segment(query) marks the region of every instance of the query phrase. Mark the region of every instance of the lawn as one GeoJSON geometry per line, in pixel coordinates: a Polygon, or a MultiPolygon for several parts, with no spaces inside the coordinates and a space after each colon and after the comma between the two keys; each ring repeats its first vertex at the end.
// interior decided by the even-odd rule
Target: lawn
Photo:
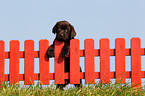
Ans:
{"type": "Polygon", "coordinates": [[[86,85],[81,88],[77,88],[73,87],[67,88],[67,86],[64,90],[56,89],[53,84],[49,86],[45,86],[37,84],[34,86],[35,85],[26,86],[18,84],[13,85],[9,86],[9,84],[5,84],[0,90],[0,96],[95,96],[93,95],[98,96],[130,96],[145,96],[145,90],[140,91],[140,90],[136,88],[132,88],[130,84],[129,83],[123,84],[105,84],[97,83],[93,85],[86,85]]]}

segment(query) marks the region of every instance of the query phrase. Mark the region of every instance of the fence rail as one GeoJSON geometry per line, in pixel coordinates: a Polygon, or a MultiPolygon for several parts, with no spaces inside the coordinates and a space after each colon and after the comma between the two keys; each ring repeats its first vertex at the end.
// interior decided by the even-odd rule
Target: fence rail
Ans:
{"type": "Polygon", "coordinates": [[[60,55],[61,49],[63,47],[64,43],[59,41],[55,41],[55,60],[54,58],[55,66],[55,73],[49,73],[49,60],[46,55],[46,52],[49,46],[49,41],[47,40],[40,40],[39,43],[39,51],[34,51],[34,41],[32,40],[26,40],[25,43],[24,47],[24,51],[20,51],[20,45],[18,40],[14,40],[10,41],[10,50],[9,52],[5,52],[5,43],[4,41],[0,41],[0,75],[1,87],[3,83],[4,85],[4,81],[9,81],[10,83],[11,84],[19,82],[24,80],[24,84],[27,85],[34,84],[34,80],[40,80],[42,85],[43,84],[49,84],[49,80],[55,80],[55,84],[62,84],[64,83],[64,79],[70,79],[70,83],[73,84],[78,84],[80,83],[80,79],[85,79],[85,83],[88,84],[93,84],[95,83],[95,79],[99,79],[104,83],[109,83],[111,78],[115,78],[118,83],[121,79],[121,83],[125,83],[125,79],[127,78],[131,78],[132,85],[133,87],[137,87],[141,86],[141,78],[145,78],[145,71],[141,71],[141,55],[145,55],[145,48],[141,48],[141,40],[138,38],[132,38],[131,41],[131,48],[125,48],[125,39],[121,38],[117,38],[115,41],[115,49],[110,49],[109,39],[101,39],[100,42],[100,49],[94,49],[94,40],[92,39],[86,39],[84,43],[85,47],[84,50],[80,50],[79,45],[79,40],[77,39],[72,39],[70,42],[70,73],[66,72],[65,74],[64,71],[64,59],[65,58],[60,55]],[[125,71],[125,56],[131,56],[131,71],[125,71]],[[40,69],[40,73],[34,73],[34,58],[39,58],[40,69]],[[95,64],[94,60],[95,56],[100,56],[100,72],[95,72],[95,64]],[[110,72],[110,56],[115,56],[115,72],[110,72]],[[20,58],[24,58],[24,74],[19,74],[19,60],[20,58]],[[9,74],[5,74],[4,71],[5,59],[10,59],[10,63],[9,74]],[[85,68],[85,72],[80,72],[80,57],[85,57],[85,62],[84,60],[85,68]]]}

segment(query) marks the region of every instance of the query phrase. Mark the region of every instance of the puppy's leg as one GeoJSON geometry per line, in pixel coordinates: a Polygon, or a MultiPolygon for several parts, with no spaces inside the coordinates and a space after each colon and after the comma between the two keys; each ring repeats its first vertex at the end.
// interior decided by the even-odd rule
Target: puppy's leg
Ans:
{"type": "Polygon", "coordinates": [[[61,53],[62,51],[62,56],[65,57],[69,55],[70,49],[70,45],[66,43],[63,47],[61,53]]]}
{"type": "MultiPolygon", "coordinates": [[[[65,72],[70,72],[70,58],[69,57],[65,57],[65,62],[64,69],[65,67],[64,72],[67,73],[65,72]]],[[[69,79],[65,79],[65,84],[60,84],[56,85],[56,88],[58,88],[62,90],[63,90],[64,87],[70,83],[69,79]]]]}
{"type": "MultiPolygon", "coordinates": [[[[82,80],[80,78],[80,84],[75,84],[74,83],[75,87],[79,88],[82,87],[82,80]]],[[[80,72],[82,72],[81,66],[80,68],[80,72]]]]}
{"type": "Polygon", "coordinates": [[[56,88],[62,89],[61,90],[63,90],[63,88],[67,85],[63,84],[58,84],[57,83],[56,88]]]}
{"type": "Polygon", "coordinates": [[[47,56],[50,57],[54,57],[54,45],[52,45],[54,44],[50,45],[47,51],[47,56]]]}

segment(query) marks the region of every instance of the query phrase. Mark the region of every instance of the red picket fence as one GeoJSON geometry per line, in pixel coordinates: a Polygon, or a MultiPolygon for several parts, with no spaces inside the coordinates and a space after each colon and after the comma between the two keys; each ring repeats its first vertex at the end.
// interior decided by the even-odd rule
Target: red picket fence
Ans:
{"type": "Polygon", "coordinates": [[[24,51],[20,51],[19,41],[15,40],[10,41],[10,52],[5,52],[5,45],[4,41],[0,41],[0,77],[1,85],[4,84],[4,81],[9,81],[10,83],[11,84],[19,82],[24,80],[24,84],[27,85],[34,84],[34,80],[40,80],[42,85],[43,84],[49,84],[49,80],[55,80],[55,84],[64,84],[64,79],[70,79],[70,84],[78,84],[80,83],[80,79],[85,79],[85,83],[88,84],[93,84],[95,83],[95,79],[99,79],[104,83],[109,83],[111,78],[116,78],[116,82],[122,81],[121,82],[121,83],[125,83],[125,79],[127,78],[131,78],[132,85],[133,87],[137,87],[141,86],[141,78],[145,78],[145,71],[141,71],[141,55],[145,55],[145,48],[141,48],[141,40],[138,38],[132,38],[131,41],[131,48],[125,48],[125,39],[121,38],[117,38],[115,41],[115,49],[110,49],[109,39],[101,39],[100,42],[100,49],[94,49],[94,40],[92,39],[86,39],[84,43],[86,45],[85,46],[84,50],[80,50],[79,44],[79,40],[77,39],[72,39],[70,42],[70,73],[64,73],[64,58],[60,54],[62,48],[65,42],[55,41],[55,60],[54,58],[55,66],[55,73],[50,73],[49,70],[49,60],[47,57],[46,52],[49,46],[49,41],[47,40],[40,40],[39,43],[39,51],[34,51],[34,41],[32,40],[26,40],[25,42],[24,51]],[[127,55],[131,56],[131,71],[125,71],[125,56],[129,56],[127,55]],[[39,58],[40,69],[40,73],[34,73],[34,58],[39,58]],[[100,56],[100,72],[95,72],[95,64],[94,60],[95,56],[100,56]],[[5,59],[10,59],[10,67],[9,74],[4,74],[4,69],[5,59]],[[110,72],[110,56],[115,56],[115,72],[110,72]],[[20,58],[24,58],[24,74],[19,74],[19,60],[20,58]],[[85,72],[80,72],[80,57],[83,57],[81,56],[85,57],[85,72]]]}

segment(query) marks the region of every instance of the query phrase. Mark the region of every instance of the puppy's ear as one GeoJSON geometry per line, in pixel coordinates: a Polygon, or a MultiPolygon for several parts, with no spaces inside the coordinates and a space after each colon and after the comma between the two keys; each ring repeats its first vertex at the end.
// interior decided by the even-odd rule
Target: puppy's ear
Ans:
{"type": "Polygon", "coordinates": [[[71,25],[70,24],[71,30],[71,34],[70,32],[71,38],[72,40],[76,35],[76,33],[74,27],[71,25]]]}
{"type": "Polygon", "coordinates": [[[57,24],[53,27],[52,32],[52,33],[56,34],[54,33],[57,33],[57,29],[58,23],[55,23],[57,24]]]}

